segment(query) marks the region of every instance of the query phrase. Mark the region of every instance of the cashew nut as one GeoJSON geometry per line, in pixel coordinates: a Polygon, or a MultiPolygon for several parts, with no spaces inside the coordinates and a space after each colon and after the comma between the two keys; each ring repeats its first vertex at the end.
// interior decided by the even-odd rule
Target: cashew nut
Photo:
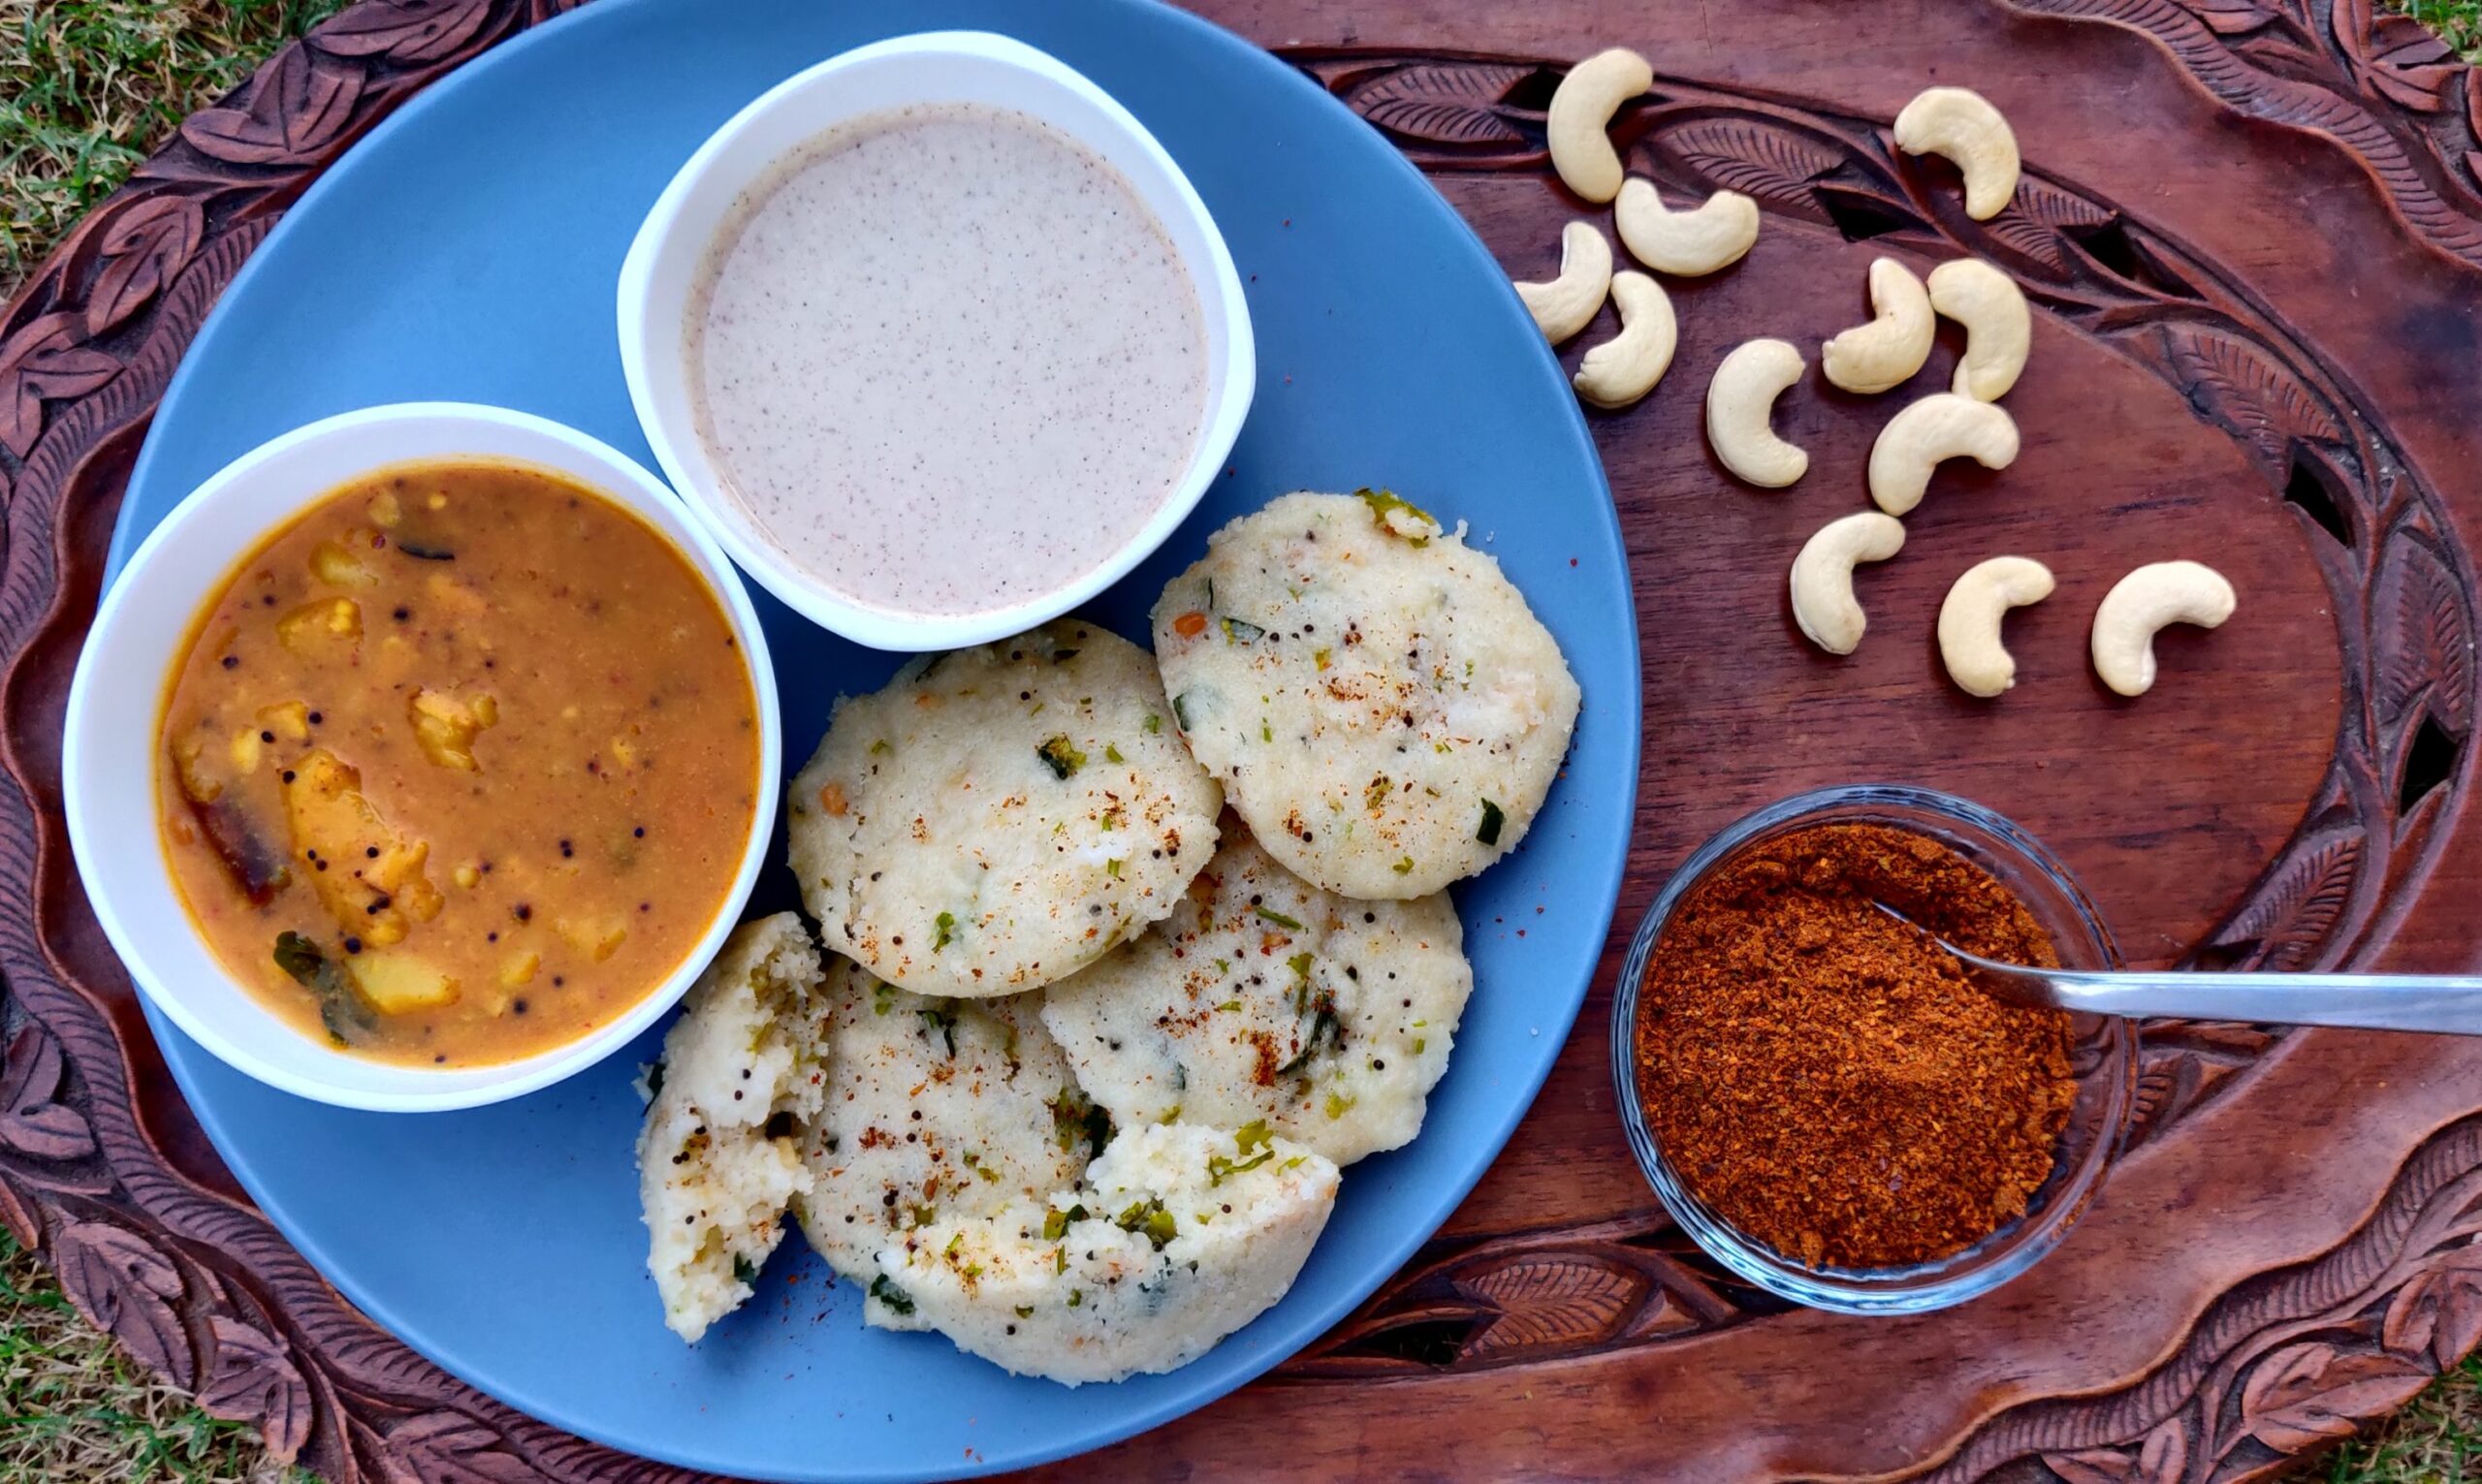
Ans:
{"type": "Polygon", "coordinates": [[[2022,372],[2030,344],[2030,314],[2024,297],[2012,278],[1989,263],[1976,259],[1960,259],[1939,265],[1927,277],[1928,297],[1934,311],[1964,326],[1968,339],[1952,383],[1953,392],[1983,401],[1996,401],[2011,389],[2022,372]]]}
{"type": "Polygon", "coordinates": [[[1774,400],[1802,377],[1806,363],[1797,348],[1783,339],[1763,338],[1744,343],[1729,353],[1714,373],[1706,397],[1705,422],[1709,441],[1726,468],[1745,482],[1767,489],[1788,487],[1803,476],[1809,460],[1805,452],[1776,435],[1769,425],[1774,400]]]}
{"type": "Polygon", "coordinates": [[[1540,329],[1554,346],[1565,341],[1588,325],[1605,302],[1611,277],[1613,259],[1609,246],[1598,229],[1585,221],[1572,221],[1563,229],[1561,268],[1557,277],[1547,282],[1518,282],[1513,286],[1540,329]]]}
{"type": "Polygon", "coordinates": [[[1630,254],[1655,270],[1679,276],[1710,274],[1741,259],[1755,243],[1760,226],[1760,212],[1753,199],[1730,190],[1718,190],[1698,207],[1678,212],[1668,210],[1651,181],[1634,177],[1622,183],[1614,209],[1616,230],[1630,254]]]}
{"type": "Polygon", "coordinates": [[[1989,220],[2005,208],[2016,192],[2021,167],[2020,151],[2011,128],[1995,106],[1968,89],[1933,86],[1915,97],[1893,121],[1893,140],[1898,147],[1911,154],[1938,153],[1956,163],[1963,178],[1966,214],[1976,220],[1989,220]]]}
{"type": "Polygon", "coordinates": [[[1649,393],[1667,371],[1677,345],[1677,325],[1668,298],[1654,279],[1634,271],[1620,271],[1611,279],[1610,296],[1617,307],[1623,329],[1615,337],[1588,349],[1572,383],[1586,401],[1607,408],[1624,407],[1649,393]]]}
{"type": "Polygon", "coordinates": [[[2231,584],[2212,569],[2195,561],[2180,560],[2141,566],[2123,577],[2106,595],[2096,613],[2091,633],[2091,658],[2098,677],[2116,693],[2133,698],[2147,692],[2156,677],[2156,664],[2151,646],[2155,632],[2176,621],[2212,629],[2228,619],[2238,603],[2231,584]]]}
{"type": "Polygon", "coordinates": [[[1906,406],[1888,423],[1875,441],[1868,463],[1867,482],[1873,501],[1891,516],[1903,516],[1921,503],[1936,464],[1950,458],[1970,457],[1989,469],[2006,468],[2020,453],[2020,435],[2012,418],[1998,406],[1950,393],[1931,394],[1906,406]]]}
{"type": "Polygon", "coordinates": [[[1547,110],[1546,134],[1550,161],[1563,182],[1581,199],[1597,204],[1610,202],[1621,187],[1624,170],[1607,133],[1609,120],[1623,102],[1651,88],[1652,69],[1644,57],[1627,48],[1608,48],[1572,66],[1556,88],[1547,110]]]}
{"type": "Polygon", "coordinates": [[[1851,654],[1862,637],[1867,620],[1853,592],[1852,576],[1856,563],[1882,561],[1897,553],[1906,539],[1901,521],[1876,512],[1859,512],[1829,522],[1807,541],[1792,565],[1790,581],[1791,603],[1796,620],[1803,635],[1828,653],[1851,654]]]}
{"type": "Polygon", "coordinates": [[[1890,390],[1914,376],[1928,360],[1935,336],[1935,316],[1926,291],[1919,278],[1893,259],[1881,257],[1870,265],[1868,290],[1875,318],[1833,336],[1823,348],[1823,372],[1830,383],[1849,392],[1873,395],[1890,390]]]}
{"type": "Polygon", "coordinates": [[[2007,610],[2039,602],[2052,594],[2055,584],[2052,572],[2040,562],[2021,556],[1999,556],[1976,564],[1957,579],[1942,604],[1937,624],[1937,639],[1944,664],[1956,684],[1969,695],[1985,698],[1996,697],[2015,684],[2015,662],[2001,642],[2001,623],[2007,610]]]}

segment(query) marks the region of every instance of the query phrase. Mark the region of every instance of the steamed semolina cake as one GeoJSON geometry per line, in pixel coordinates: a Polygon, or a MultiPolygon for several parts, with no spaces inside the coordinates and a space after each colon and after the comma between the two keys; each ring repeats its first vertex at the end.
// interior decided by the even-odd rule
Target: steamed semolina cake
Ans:
{"type": "Polygon", "coordinates": [[[1180,731],[1271,856],[1312,883],[1352,898],[1416,900],[1485,868],[1524,837],[1560,766],[1575,722],[1580,695],[1556,644],[1493,559],[1395,496],[1366,490],[1358,495],[1290,493],[1215,533],[1205,557],[1168,584],[1152,614],[1156,655],[1180,731]]]}
{"type": "Polygon", "coordinates": [[[865,1307],[866,1321],[889,1329],[940,1331],[961,1348],[1011,1371],[1073,1385],[1174,1370],[1193,1361],[1281,1299],[1295,1279],[1334,1207],[1339,1172],[1320,1154],[1256,1127],[1228,1133],[1187,1123],[1123,1131],[1091,1166],[1081,1186],[989,1216],[939,1221],[882,1247],[865,1307]]]}
{"type": "Polygon", "coordinates": [[[1084,1088],[1124,1128],[1175,1120],[1232,1129],[1257,1121],[1341,1165],[1410,1142],[1421,1128],[1429,1090],[1446,1071],[1457,1024],[1474,983],[1458,919],[1445,893],[1410,901],[1358,901],[1314,887],[1273,861],[1236,821],[1227,820],[1222,845],[1176,910],[1129,945],[1045,992],[1041,1015],[1084,1088]]]}
{"type": "Polygon", "coordinates": [[[809,1189],[811,1179],[801,1158],[799,1129],[821,1111],[826,1080],[819,1058],[813,997],[823,976],[820,957],[799,916],[787,911],[739,928],[684,998],[685,1012],[666,1035],[661,1058],[647,1074],[652,1095],[637,1147],[643,1212],[651,1236],[650,1265],[669,1326],[690,1343],[750,1295],[750,1281],[780,1240],[786,1205],[809,1189]]]}
{"type": "Polygon", "coordinates": [[[927,995],[978,997],[1023,993],[1073,972],[1173,908],[1184,886],[1213,853],[1222,791],[1179,742],[1155,666],[1142,649],[1091,623],[1062,619],[1009,640],[911,663],[882,691],[843,701],[819,748],[790,788],[790,861],[825,942],[890,985],[927,995]]]}
{"type": "Polygon", "coordinates": [[[1011,1202],[1034,1202],[1078,1182],[1103,1127],[1037,1013],[1040,993],[979,1000],[931,998],[897,990],[843,960],[831,960],[823,995],[823,1057],[832,1070],[822,1109],[806,1126],[802,1152],[813,1184],[794,1208],[810,1244],[840,1273],[867,1283],[875,1273],[874,1253],[915,1226],[992,1214],[1011,1202]]]}

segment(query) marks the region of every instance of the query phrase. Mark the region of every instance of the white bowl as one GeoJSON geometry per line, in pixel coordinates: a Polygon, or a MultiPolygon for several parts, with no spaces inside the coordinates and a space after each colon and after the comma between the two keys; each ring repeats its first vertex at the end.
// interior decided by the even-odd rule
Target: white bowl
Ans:
{"type": "Polygon", "coordinates": [[[142,992],[183,1031],[228,1064],[270,1086],[326,1103],[383,1111],[434,1111],[487,1104],[539,1089],[587,1067],[627,1043],[678,1001],[734,926],[764,862],[776,813],[781,765],[778,699],[764,638],[745,588],[723,553],[652,473],[596,439],[531,415],[464,403],[406,403],[340,414],[280,436],[241,457],[201,485],[148,536],[104,599],[77,666],[67,709],[63,767],[66,820],[77,866],[106,933],[142,992]],[[168,678],[198,613],[270,534],[339,486],[385,464],[474,455],[547,468],[592,488],[666,535],[710,587],[730,620],[758,704],[759,793],[739,868],[717,916],[680,967],[618,1019],[577,1041],[501,1065],[435,1070],[360,1059],[293,1027],[228,974],[195,928],[172,876],[158,827],[157,750],[168,678]]]}
{"type": "Polygon", "coordinates": [[[903,651],[951,648],[1009,636],[1067,612],[1117,581],[1164,541],[1188,515],[1225,463],[1256,391],[1255,348],[1247,305],[1227,246],[1195,191],[1164,149],[1129,111],[1087,79],[1037,48],[993,34],[963,31],[924,33],[865,46],[805,70],[766,92],[718,129],[684,165],[648,214],[623,264],[618,297],[621,362],[637,415],[660,467],[739,564],[778,597],[820,625],[872,647],[903,651]],[[1163,226],[1199,297],[1209,357],[1205,409],[1189,462],[1168,502],[1101,566],[1055,591],[1010,607],[965,616],[911,616],[857,603],[799,569],[772,547],[723,485],[696,431],[684,335],[685,316],[701,265],[735,200],[775,164],[814,137],[853,118],[910,105],[978,103],[1021,111],[1062,130],[1120,172],[1163,226]]]}

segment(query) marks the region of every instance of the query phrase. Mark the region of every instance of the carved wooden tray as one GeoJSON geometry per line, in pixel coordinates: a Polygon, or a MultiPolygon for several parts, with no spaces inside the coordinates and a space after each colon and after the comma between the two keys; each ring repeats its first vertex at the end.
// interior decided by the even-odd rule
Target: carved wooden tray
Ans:
{"type": "MultiPolygon", "coordinates": [[[[1740,269],[1675,290],[1684,348],[1655,399],[1596,425],[1632,545],[1646,659],[1647,771],[1620,935],[1693,844],[1747,806],[1809,784],[1891,775],[1953,788],[2011,812],[2069,859],[2141,962],[2470,968],[2482,833],[2469,826],[2478,589],[2465,527],[2482,502],[2482,84],[2420,28],[2353,0],[1739,0],[1731,7],[1213,0],[1206,13],[1277,49],[1407,150],[1520,276],[1548,271],[1560,222],[1584,211],[1549,179],[1540,137],[1557,59],[1624,42],[1657,59],[1657,93],[1618,121],[1635,167],[1687,192],[1728,185],[1761,199],[1769,228],[1740,269]],[[1719,476],[1696,432],[1698,390],[1730,342],[1760,332],[1812,339],[1861,316],[1861,265],[1873,253],[1988,256],[2017,273],[2041,310],[2033,369],[2010,401],[2027,440],[2016,468],[1933,494],[1905,556],[1873,580],[1874,639],[1848,664],[1825,664],[1792,639],[1777,576],[1801,533],[1859,502],[1861,455],[1885,407],[1804,391],[1786,413],[1816,472],[1791,495],[1757,496],[1719,476]],[[2214,559],[2244,594],[2226,631],[2167,647],[2167,679],[2140,704],[2112,702],[2082,668],[2084,616],[2127,565],[2178,552],[2214,559]],[[1925,616],[1962,564],[2004,549],[2050,559],[2062,591],[2011,626],[2025,681],[1998,708],[1968,706],[1938,683],[1925,616]],[[1950,180],[1890,152],[1883,122],[1926,80],[1969,82],[2005,103],[2030,168],[2015,207],[1988,225],[1962,218],[1950,180]]],[[[2148,1027],[2142,1123],[2098,1210],[2052,1259],[1995,1296],[1939,1316],[1865,1321],[1784,1310],[1707,1264],[1663,1218],[1619,1141],[1603,1045],[1616,938],[1596,995],[1519,1139],[1448,1228],[1355,1317],[1267,1380],[1152,1435],[1054,1471],[1063,1476],[1915,1477],[2167,1483],[2261,1475],[2397,1406],[2482,1336],[2482,1045],[2196,1023],[2148,1027]]],[[[333,1480],[679,1479],[516,1416],[437,1372],[346,1308],[239,1196],[182,1106],[73,877],[58,814],[57,720],[129,462],[174,364],[221,287],[306,182],[377,118],[456,63],[565,8],[563,0],[363,0],[196,117],[46,266],[0,320],[0,639],[8,658],[0,733],[0,1220],[51,1257],[72,1299],[152,1367],[333,1480]]]]}

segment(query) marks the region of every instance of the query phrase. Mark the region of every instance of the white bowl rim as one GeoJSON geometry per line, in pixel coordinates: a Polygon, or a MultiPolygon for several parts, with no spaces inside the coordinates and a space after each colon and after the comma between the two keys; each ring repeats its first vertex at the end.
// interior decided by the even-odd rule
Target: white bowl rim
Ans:
{"type": "MultiPolygon", "coordinates": [[[[61,763],[63,808],[72,853],[89,902],[118,959],[150,1004],[221,1061],[269,1086],[321,1103],[376,1112],[434,1112],[484,1106],[535,1091],[584,1070],[623,1047],[676,1004],[735,929],[769,854],[781,781],[781,727],[773,666],[756,612],[731,561],[674,492],[642,464],[591,435],[536,415],[477,402],[411,401],[370,406],[326,417],[273,437],[235,458],[192,489],[149,533],[104,594],[78,659],[66,706],[61,763]],[[444,439],[436,452],[371,460],[368,469],[471,456],[543,468],[586,485],[675,545],[722,610],[745,661],[757,711],[759,774],[748,834],[735,876],[706,931],[668,976],[616,1018],[578,1039],[511,1062],[438,1071],[349,1056],[304,1035],[237,984],[241,999],[315,1053],[312,1059],[354,1075],[333,1082],[269,1061],[235,1041],[152,970],[148,935],[120,911],[118,875],[133,868],[156,871],[179,894],[158,837],[144,851],[113,853],[91,815],[96,789],[116,786],[113,779],[88,776],[88,730],[116,723],[93,714],[99,669],[159,553],[210,523],[224,502],[275,458],[320,440],[362,434],[380,424],[476,429],[481,444],[493,430],[547,440],[575,460],[563,463],[444,439]],[[453,1078],[455,1087],[423,1086],[453,1078]]],[[[333,484],[305,493],[278,519],[248,530],[207,588],[185,595],[183,629],[263,541],[335,490],[333,484]]],[[[174,655],[149,656],[148,750],[161,721],[163,681],[174,655]]],[[[210,963],[216,956],[184,914],[178,931],[193,934],[210,963]]],[[[157,780],[144,782],[152,813],[157,780]]]]}
{"type": "MultiPolygon", "coordinates": [[[[617,328],[624,378],[648,446],[685,504],[748,575],[808,619],[859,644],[881,650],[920,652],[963,647],[1010,636],[1071,611],[1118,582],[1172,535],[1220,474],[1255,396],[1257,370],[1254,329],[1240,277],[1223,234],[1191,180],[1152,133],[1113,96],[1065,62],[1024,42],[990,31],[956,29],[912,33],[850,48],[795,73],[744,106],[703,142],[667,183],[633,238],[619,275],[617,328]],[[826,585],[741,529],[738,517],[729,516],[694,428],[672,429],[660,412],[646,362],[655,265],[677,230],[686,199],[708,174],[730,164],[747,186],[781,156],[771,155],[743,166],[727,158],[760,121],[848,70],[886,58],[916,55],[971,57],[1023,70],[1091,104],[1168,182],[1170,192],[1206,245],[1203,264],[1175,244],[1197,294],[1217,300],[1226,325],[1221,397],[1205,412],[1187,473],[1151,518],[1107,560],[1069,584],[1009,607],[966,615],[909,615],[859,603],[826,585]]],[[[1096,140],[1054,122],[1092,149],[1096,140]]]]}

